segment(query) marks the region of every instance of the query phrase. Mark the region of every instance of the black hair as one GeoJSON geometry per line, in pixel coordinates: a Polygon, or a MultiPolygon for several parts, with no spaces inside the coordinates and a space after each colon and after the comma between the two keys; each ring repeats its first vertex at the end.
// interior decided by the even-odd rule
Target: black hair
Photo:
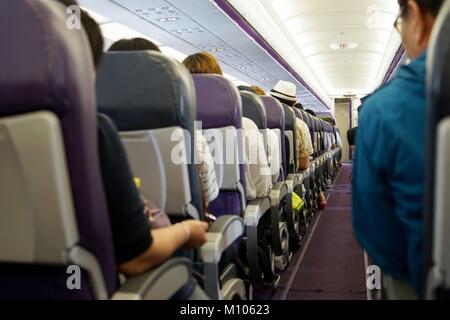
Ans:
{"type": "Polygon", "coordinates": [[[335,119],[326,117],[327,118],[323,118],[323,120],[329,123],[334,126],[336,126],[336,123],[335,119]]]}
{"type": "Polygon", "coordinates": [[[306,112],[313,116],[316,116],[316,113],[310,109],[308,109],[304,111],[306,112]]]}
{"type": "Polygon", "coordinates": [[[252,93],[257,94],[257,92],[252,88],[248,86],[242,85],[240,86],[238,86],[238,90],[241,91],[251,92],[252,93]]]}
{"type": "MultiPolygon", "coordinates": [[[[429,12],[434,16],[436,17],[437,16],[442,5],[444,1],[445,0],[415,0],[420,7],[421,8],[429,12]]],[[[406,15],[407,13],[407,8],[408,0],[398,0],[399,6],[400,4],[400,9],[402,13],[402,15],[406,15]]]]}
{"type": "Polygon", "coordinates": [[[304,109],[303,105],[299,102],[298,102],[294,104],[294,108],[296,108],[300,110],[304,110],[304,109]]]}
{"type": "Polygon", "coordinates": [[[357,130],[358,127],[356,127],[349,130],[348,129],[347,136],[348,142],[350,146],[354,146],[356,138],[357,130]]]}
{"type": "Polygon", "coordinates": [[[96,21],[86,12],[83,9],[81,12],[81,22],[87,34],[90,45],[95,67],[97,69],[100,64],[103,54],[104,42],[102,33],[100,28],[96,21]]]}
{"type": "MultiPolygon", "coordinates": [[[[98,67],[103,56],[103,52],[104,42],[102,33],[100,28],[96,21],[85,11],[81,9],[81,24],[87,35],[90,45],[94,64],[96,69],[98,67]]],[[[67,7],[74,6],[79,6],[76,0],[55,0],[67,7]]]]}
{"type": "Polygon", "coordinates": [[[134,38],[130,39],[122,39],[117,41],[113,44],[111,46],[108,50],[109,51],[144,51],[148,50],[161,52],[158,46],[152,42],[146,39],[142,38],[134,38]]]}

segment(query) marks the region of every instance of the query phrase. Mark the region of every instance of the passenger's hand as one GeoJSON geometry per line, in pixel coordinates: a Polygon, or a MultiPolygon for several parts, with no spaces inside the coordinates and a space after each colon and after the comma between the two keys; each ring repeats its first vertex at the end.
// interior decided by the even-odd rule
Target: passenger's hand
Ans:
{"type": "Polygon", "coordinates": [[[200,221],[193,220],[189,220],[184,222],[183,221],[183,225],[187,227],[190,231],[191,233],[189,241],[185,244],[184,248],[187,249],[195,249],[199,248],[207,242],[207,236],[206,236],[208,229],[208,223],[200,221]]]}

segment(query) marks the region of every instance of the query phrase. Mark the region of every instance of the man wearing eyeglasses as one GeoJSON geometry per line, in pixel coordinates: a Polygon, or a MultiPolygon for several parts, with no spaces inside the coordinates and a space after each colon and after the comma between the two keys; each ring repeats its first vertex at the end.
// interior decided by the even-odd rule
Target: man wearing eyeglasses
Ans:
{"type": "Polygon", "coordinates": [[[412,63],[401,67],[390,83],[380,89],[367,99],[359,117],[356,154],[354,164],[353,189],[353,219],[356,236],[359,242],[382,270],[394,281],[401,281],[403,285],[412,285],[419,296],[422,294],[423,232],[424,157],[425,153],[426,78],[425,64],[428,46],[435,19],[444,0],[399,0],[400,14],[395,21],[395,27],[401,35],[403,45],[412,63]]]}

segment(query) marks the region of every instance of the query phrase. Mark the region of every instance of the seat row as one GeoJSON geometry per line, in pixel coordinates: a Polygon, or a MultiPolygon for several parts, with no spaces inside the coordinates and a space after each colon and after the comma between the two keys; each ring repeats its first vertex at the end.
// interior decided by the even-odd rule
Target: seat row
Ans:
{"type": "Polygon", "coordinates": [[[95,91],[89,53],[83,49],[85,38],[65,28],[65,17],[48,2],[15,1],[5,24],[27,18],[27,24],[18,25],[8,34],[2,35],[12,46],[1,55],[0,97],[1,101],[0,116],[0,236],[3,241],[0,251],[0,296],[9,298],[104,299],[169,299],[188,282],[194,265],[203,278],[202,287],[212,299],[250,299],[254,287],[267,286],[278,287],[279,280],[275,268],[282,270],[286,268],[317,208],[316,200],[336,171],[340,158],[340,148],[329,150],[326,141],[337,133],[334,127],[304,112],[287,107],[270,97],[261,97],[249,92],[241,92],[225,78],[215,75],[191,75],[180,63],[157,52],[116,52],[106,54],[97,76],[97,87],[95,91]],[[115,264],[113,244],[98,159],[96,117],[97,111],[109,117],[117,127],[134,175],[142,181],[141,193],[169,214],[171,220],[204,219],[200,185],[195,167],[195,121],[201,121],[204,136],[224,138],[208,141],[214,150],[220,195],[208,208],[219,218],[209,229],[208,242],[198,251],[187,251],[179,254],[185,258],[173,258],[160,266],[139,276],[121,279],[115,264]],[[263,137],[268,129],[274,131],[278,138],[280,152],[278,181],[267,196],[247,202],[244,144],[241,132],[243,115],[256,123],[263,137]],[[307,122],[314,144],[314,159],[309,170],[300,172],[296,166],[295,117],[307,122]],[[30,36],[30,41],[20,44],[13,40],[19,34],[46,34],[51,41],[43,44],[44,38],[30,36]],[[77,268],[81,271],[80,283],[73,288],[68,285],[68,272],[77,268]],[[305,200],[304,211],[294,211],[292,207],[293,191],[305,200]],[[32,59],[12,58],[11,52],[33,52],[32,59]],[[225,253],[234,246],[243,248],[241,255],[228,257],[225,253]],[[244,265],[244,274],[239,271],[240,260],[244,265]]]}

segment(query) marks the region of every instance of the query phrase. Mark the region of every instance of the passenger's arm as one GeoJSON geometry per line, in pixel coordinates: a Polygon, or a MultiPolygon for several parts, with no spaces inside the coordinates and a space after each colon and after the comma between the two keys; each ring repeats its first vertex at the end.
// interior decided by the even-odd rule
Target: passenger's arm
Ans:
{"type": "Polygon", "coordinates": [[[190,220],[167,228],[152,230],[151,232],[151,236],[153,240],[151,246],[141,255],[128,262],[124,263],[119,266],[119,271],[129,276],[138,275],[152,268],[161,264],[170,258],[179,248],[183,247],[187,249],[195,249],[200,247],[207,241],[206,234],[208,227],[207,223],[198,221],[190,220]]]}
{"type": "Polygon", "coordinates": [[[310,157],[314,152],[312,144],[311,136],[309,132],[308,126],[303,122],[297,118],[296,124],[298,140],[297,138],[298,147],[297,145],[298,159],[298,168],[301,170],[307,170],[310,166],[310,157]]]}
{"type": "Polygon", "coordinates": [[[307,170],[309,168],[310,164],[310,157],[309,156],[305,157],[299,158],[299,169],[302,170],[307,170]]]}

